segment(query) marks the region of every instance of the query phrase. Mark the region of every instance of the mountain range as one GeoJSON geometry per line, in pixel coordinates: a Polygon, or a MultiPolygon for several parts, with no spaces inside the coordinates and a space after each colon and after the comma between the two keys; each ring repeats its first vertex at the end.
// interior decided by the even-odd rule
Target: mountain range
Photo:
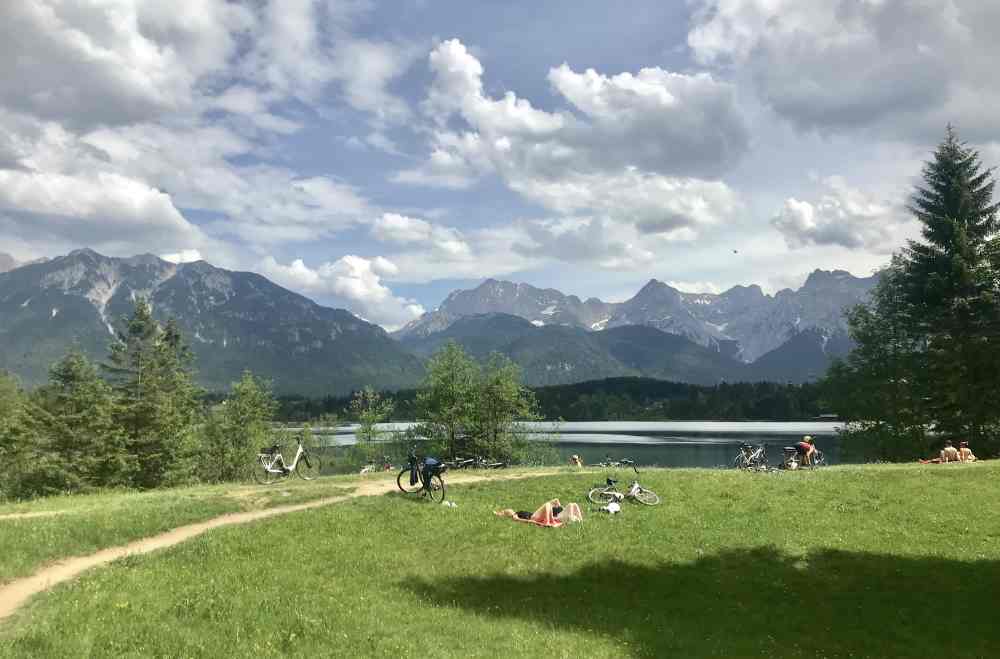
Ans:
{"type": "Polygon", "coordinates": [[[313,395],[341,395],[367,384],[386,389],[413,387],[423,375],[423,360],[450,339],[481,360],[496,350],[520,364],[531,385],[562,384],[609,377],[637,375],[701,384],[746,380],[807,381],[821,376],[832,357],[844,354],[851,348],[842,311],[865,298],[877,278],[857,278],[844,271],[813,271],[801,288],[766,296],[758,286],[737,286],[719,294],[690,294],[653,279],[628,300],[616,304],[489,278],[476,288],[452,292],[436,311],[425,314],[392,335],[342,309],[325,308],[256,274],[224,270],[202,261],[176,265],[150,255],[114,259],[85,248],[51,260],[21,264],[0,254],[0,367],[18,375],[27,386],[44,382],[49,365],[74,346],[97,361],[105,358],[117,322],[129,313],[137,295],[148,298],[158,319],[176,318],[196,354],[201,384],[212,390],[226,389],[246,368],[273,381],[277,392],[313,395]]]}
{"type": "Polygon", "coordinates": [[[247,369],[273,380],[276,391],[314,394],[344,394],[370,383],[389,388],[413,387],[423,374],[422,363],[379,327],[363,321],[344,310],[327,308],[274,284],[258,274],[222,270],[202,261],[177,265],[150,255],[112,259],[85,248],[45,262],[21,266],[0,275],[0,368],[16,373],[27,386],[44,382],[49,365],[74,347],[96,360],[104,360],[117,322],[130,313],[136,296],[147,297],[157,318],[175,317],[196,355],[200,383],[211,390],[224,390],[247,369]]]}
{"type": "Polygon", "coordinates": [[[737,286],[719,294],[682,292],[653,278],[631,298],[621,303],[607,303],[593,297],[584,301],[553,289],[540,289],[529,285],[489,279],[476,288],[452,292],[436,310],[425,314],[393,334],[402,341],[411,342],[442,332],[462,317],[487,313],[502,313],[520,317],[538,327],[565,326],[594,332],[633,325],[653,327],[666,333],[682,336],[697,344],[745,363],[755,362],[767,354],[801,335],[825,345],[841,347],[848,328],[842,311],[864,300],[877,281],[877,275],[860,279],[845,271],[815,270],[798,290],[784,289],[772,296],[764,294],[759,285],[737,286]]]}

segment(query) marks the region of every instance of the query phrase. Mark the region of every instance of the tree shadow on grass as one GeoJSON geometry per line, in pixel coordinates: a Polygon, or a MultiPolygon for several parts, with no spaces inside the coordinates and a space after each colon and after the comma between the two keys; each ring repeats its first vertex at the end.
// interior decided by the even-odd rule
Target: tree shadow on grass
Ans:
{"type": "Polygon", "coordinates": [[[996,606],[1000,598],[1000,561],[960,561],[826,550],[796,558],[771,548],[726,551],[691,562],[642,565],[620,562],[592,564],[570,573],[559,573],[559,556],[553,555],[553,573],[516,577],[502,575],[425,580],[402,585],[437,603],[500,618],[525,619],[549,627],[570,629],[618,639],[638,656],[661,657],[1000,657],[1000,631],[996,606]]]}

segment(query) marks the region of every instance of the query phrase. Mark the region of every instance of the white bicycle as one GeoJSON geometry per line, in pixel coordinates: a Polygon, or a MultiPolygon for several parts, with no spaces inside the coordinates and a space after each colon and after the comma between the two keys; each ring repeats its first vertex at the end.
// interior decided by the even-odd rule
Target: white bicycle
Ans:
{"type": "Polygon", "coordinates": [[[280,451],[280,447],[277,443],[271,447],[261,449],[252,468],[254,478],[258,484],[268,485],[283,479],[293,472],[304,480],[312,480],[320,474],[321,462],[319,457],[309,453],[298,438],[295,458],[290,465],[286,463],[280,451]]]}

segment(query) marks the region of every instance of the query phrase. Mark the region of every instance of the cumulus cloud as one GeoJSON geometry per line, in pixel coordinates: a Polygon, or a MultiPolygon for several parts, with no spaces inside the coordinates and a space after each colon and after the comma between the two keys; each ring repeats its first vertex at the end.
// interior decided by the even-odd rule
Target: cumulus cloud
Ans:
{"type": "Polygon", "coordinates": [[[482,64],[459,40],[441,42],[430,54],[429,63],[434,77],[422,109],[435,123],[430,156],[422,166],[395,174],[394,181],[459,188],[471,186],[482,175],[497,174],[512,190],[550,210],[569,215],[601,216],[616,224],[635,223],[643,233],[671,234],[674,238],[693,237],[701,227],[730,218],[738,204],[735,194],[722,181],[705,179],[727,169],[747,149],[747,133],[730,84],[706,74],[678,74],[654,67],[608,77],[591,69],[579,74],[566,64],[550,70],[548,77],[553,88],[575,111],[544,111],[510,91],[495,99],[484,92],[482,64]],[[458,116],[468,129],[456,130],[452,123],[458,116]]]}
{"type": "Polygon", "coordinates": [[[371,233],[379,241],[401,244],[414,244],[428,249],[440,256],[451,259],[468,259],[471,255],[471,249],[458,230],[434,224],[427,221],[394,213],[385,213],[372,224],[371,233]]]}
{"type": "Polygon", "coordinates": [[[104,173],[70,175],[54,173],[11,170],[0,170],[0,210],[8,211],[2,225],[10,234],[32,242],[44,240],[101,246],[131,245],[138,248],[148,245],[177,246],[200,242],[202,238],[201,232],[181,215],[168,195],[141,182],[118,174],[104,173]]]}
{"type": "Polygon", "coordinates": [[[223,68],[237,46],[236,34],[252,25],[253,15],[240,5],[219,0],[184,0],[168,3],[146,3],[124,0],[98,2],[41,0],[36,2],[8,2],[0,12],[0,103],[36,116],[62,121],[78,127],[128,123],[187,108],[196,101],[195,84],[200,77],[223,68]]]}
{"type": "Polygon", "coordinates": [[[566,262],[586,263],[612,270],[637,270],[652,264],[656,256],[650,245],[631,225],[618,223],[607,218],[583,217],[565,217],[553,219],[523,222],[518,225],[521,235],[516,238],[513,249],[526,257],[549,260],[556,259],[566,262]]]}
{"type": "Polygon", "coordinates": [[[327,89],[340,90],[347,104],[368,114],[374,124],[369,143],[385,150],[393,146],[380,127],[407,116],[407,104],[387,90],[417,54],[412,45],[355,37],[351,28],[366,9],[362,2],[307,0],[246,4],[215,0],[184,0],[174,3],[149,3],[136,0],[42,0],[30,3],[4,3],[0,11],[0,135],[0,168],[6,188],[1,206],[10,211],[3,222],[11,240],[14,228],[38,215],[36,242],[46,234],[54,247],[84,235],[92,246],[140,211],[145,225],[117,235],[114,244],[125,250],[131,244],[141,249],[153,235],[160,249],[204,249],[211,238],[236,238],[263,252],[276,242],[316,240],[371,217],[367,199],[353,186],[330,176],[301,175],[275,158],[273,139],[298,131],[302,124],[283,115],[292,99],[323,112],[327,89]],[[198,230],[177,209],[205,211],[213,218],[198,230]],[[109,219],[93,235],[86,232],[101,212],[109,219]]]}
{"type": "Polygon", "coordinates": [[[619,174],[568,175],[556,180],[546,179],[516,178],[511,181],[511,187],[531,199],[550,209],[569,214],[587,212],[615,218],[620,222],[634,224],[641,233],[673,235],[677,237],[689,237],[696,229],[719,223],[732,218],[739,206],[739,201],[735,193],[723,182],[667,177],[639,172],[633,167],[619,174]]]}
{"type": "Polygon", "coordinates": [[[836,132],[878,127],[879,131],[899,137],[937,138],[948,121],[956,122],[971,139],[993,138],[1000,124],[994,113],[981,111],[1000,100],[994,80],[995,64],[1000,48],[993,29],[1000,19],[1000,5],[976,0],[886,0],[863,2],[848,0],[699,0],[687,42],[700,63],[732,68],[748,79],[762,99],[798,126],[836,132]]]}
{"type": "Polygon", "coordinates": [[[800,248],[810,245],[823,245],[868,250],[880,253],[888,253],[901,247],[914,232],[915,224],[902,204],[883,199],[875,195],[850,186],[842,177],[829,177],[823,181],[826,191],[814,202],[788,198],[780,211],[770,222],[782,234],[790,248],[800,248]]]}
{"type": "Polygon", "coordinates": [[[323,302],[343,305],[349,310],[369,321],[377,323],[391,330],[399,327],[422,314],[424,308],[414,301],[396,296],[382,281],[384,277],[398,274],[398,267],[391,261],[380,256],[370,259],[352,255],[348,255],[331,262],[327,262],[314,269],[305,264],[302,259],[297,259],[284,266],[272,257],[267,257],[260,265],[262,274],[291,289],[310,295],[317,295],[323,302]]]}

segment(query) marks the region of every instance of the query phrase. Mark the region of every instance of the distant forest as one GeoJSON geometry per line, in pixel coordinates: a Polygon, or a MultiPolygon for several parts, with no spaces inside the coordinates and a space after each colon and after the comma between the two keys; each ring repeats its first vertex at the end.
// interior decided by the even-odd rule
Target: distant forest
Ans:
{"type": "MultiPolygon", "coordinates": [[[[830,411],[823,405],[820,384],[736,383],[705,386],[634,377],[624,377],[590,381],[573,384],[533,388],[540,416],[546,420],[587,421],[643,420],[811,420],[830,411]]],[[[280,399],[277,419],[283,421],[321,421],[335,417],[339,421],[351,420],[349,409],[351,397],[328,397],[324,398],[286,397],[280,399]]],[[[385,394],[396,402],[391,420],[410,421],[417,419],[415,389],[385,394]]]]}

